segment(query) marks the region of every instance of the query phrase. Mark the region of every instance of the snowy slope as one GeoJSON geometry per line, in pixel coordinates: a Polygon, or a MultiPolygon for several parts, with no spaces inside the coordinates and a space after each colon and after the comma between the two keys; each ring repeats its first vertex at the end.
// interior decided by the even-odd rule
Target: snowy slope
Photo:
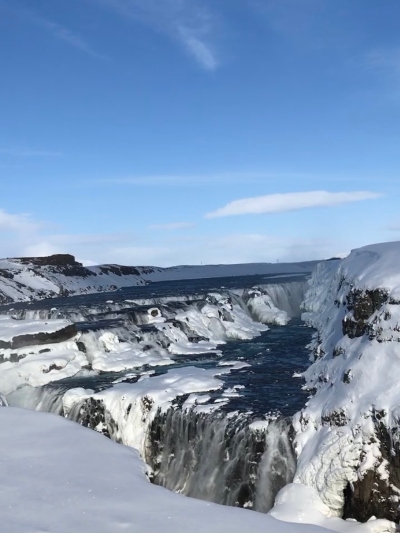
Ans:
{"type": "Polygon", "coordinates": [[[306,311],[303,316],[318,331],[311,346],[314,362],[305,373],[306,385],[314,394],[296,420],[299,461],[295,480],[316,488],[325,503],[335,515],[351,516],[363,521],[373,515],[388,518],[398,522],[400,497],[400,450],[399,446],[400,394],[400,242],[368,246],[354,251],[343,261],[320,263],[312,276],[304,305],[306,311]]]}
{"type": "Polygon", "coordinates": [[[3,476],[0,491],[1,512],[0,533],[29,533],[43,531],[50,533],[116,533],[126,531],[130,533],[227,533],[241,533],[245,531],[268,533],[322,533],[331,531],[374,533],[379,520],[365,525],[344,522],[323,516],[320,510],[322,506],[316,495],[308,492],[300,498],[298,485],[295,500],[287,490],[280,498],[281,504],[275,511],[276,517],[237,508],[222,506],[182,496],[150,483],[146,477],[146,467],[133,449],[117,444],[93,431],[57,416],[15,408],[0,407],[0,425],[7,428],[0,440],[0,468],[3,476]],[[313,519],[319,526],[308,525],[313,519]]]}
{"type": "Polygon", "coordinates": [[[0,303],[21,302],[52,297],[113,291],[125,287],[141,285],[151,282],[216,277],[236,276],[262,274],[274,274],[278,275],[291,274],[309,274],[317,262],[271,264],[267,263],[234,265],[182,266],[169,268],[149,267],[134,267],[115,265],[104,265],[89,267],[83,267],[73,256],[65,254],[46,257],[32,258],[8,259],[0,260],[0,303]]]}

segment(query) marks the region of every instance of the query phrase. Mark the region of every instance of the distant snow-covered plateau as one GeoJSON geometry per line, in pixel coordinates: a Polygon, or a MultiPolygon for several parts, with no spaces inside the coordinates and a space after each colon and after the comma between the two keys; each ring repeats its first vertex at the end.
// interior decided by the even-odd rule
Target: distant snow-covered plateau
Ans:
{"type": "Polygon", "coordinates": [[[356,249],[346,259],[315,262],[158,268],[111,265],[84,267],[71,255],[0,260],[0,395],[1,533],[132,532],[208,532],[319,533],[330,531],[349,533],[395,533],[400,517],[400,243],[386,243],[356,249]]]}

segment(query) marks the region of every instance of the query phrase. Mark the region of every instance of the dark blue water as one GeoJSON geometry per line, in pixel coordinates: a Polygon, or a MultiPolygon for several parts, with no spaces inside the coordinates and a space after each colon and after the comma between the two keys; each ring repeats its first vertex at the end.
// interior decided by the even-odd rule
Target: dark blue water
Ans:
{"type": "MultiPolygon", "coordinates": [[[[285,416],[291,416],[303,407],[307,399],[308,393],[302,389],[303,378],[293,377],[294,373],[304,372],[309,364],[309,353],[306,346],[311,340],[312,330],[304,325],[299,319],[292,319],[287,326],[270,326],[270,329],[254,339],[245,341],[232,341],[218,347],[222,355],[208,353],[195,356],[175,357],[176,363],[171,366],[151,368],[157,376],[175,368],[194,366],[202,368],[216,368],[222,361],[236,361],[252,365],[220,376],[225,385],[222,390],[209,393],[213,401],[224,398],[223,394],[226,389],[231,389],[236,385],[241,385],[245,388],[238,389],[239,397],[229,398],[229,403],[220,408],[225,411],[251,411],[257,416],[262,416],[267,413],[278,412],[285,416]]],[[[149,366],[138,370],[128,371],[121,373],[104,373],[94,376],[73,377],[54,383],[52,387],[72,388],[77,387],[89,388],[97,391],[109,388],[115,380],[123,378],[128,374],[127,382],[133,383],[139,378],[130,376],[144,370],[150,370],[149,366]]]]}
{"type": "MultiPolygon", "coordinates": [[[[287,326],[272,326],[258,337],[247,341],[232,340],[218,347],[220,354],[210,353],[196,355],[174,356],[174,365],[153,368],[145,367],[119,373],[104,373],[88,376],[77,376],[53,383],[49,387],[62,388],[84,387],[98,391],[113,386],[113,381],[123,379],[126,374],[132,375],[127,380],[133,384],[139,377],[141,371],[153,370],[156,374],[162,374],[174,368],[190,366],[196,366],[204,368],[216,368],[222,361],[236,361],[250,364],[245,368],[233,371],[220,377],[224,384],[224,389],[210,394],[213,401],[223,398],[224,391],[238,385],[244,386],[238,392],[241,396],[229,398],[229,404],[221,406],[224,411],[252,411],[257,417],[272,412],[278,412],[286,416],[292,415],[304,406],[308,394],[302,390],[302,379],[293,377],[294,373],[304,372],[309,363],[309,354],[306,345],[310,342],[312,330],[304,326],[300,319],[292,319],[287,326]]],[[[302,280],[300,276],[277,277],[262,275],[264,276],[251,276],[163,282],[123,289],[114,292],[44,300],[29,304],[28,309],[73,308],[97,306],[111,300],[117,302],[129,299],[142,299],[202,295],[223,289],[248,288],[258,284],[278,283],[302,280]]],[[[113,311],[113,318],[107,318],[107,313],[94,316],[94,322],[81,322],[76,325],[81,331],[102,328],[106,329],[118,325],[129,327],[129,321],[124,323],[124,318],[129,314],[130,308],[119,311],[113,311]],[[117,313],[122,318],[114,318],[117,313]]],[[[13,304],[13,307],[22,309],[28,307],[24,304],[13,304]]],[[[132,309],[140,308],[132,303],[132,309]]],[[[185,305],[178,301],[177,306],[185,305]]],[[[171,301],[170,307],[176,305],[171,301]]]]}
{"type": "Polygon", "coordinates": [[[291,416],[303,407],[309,394],[302,389],[303,382],[302,378],[293,377],[294,373],[304,372],[309,365],[309,351],[305,348],[311,338],[312,331],[298,319],[294,319],[286,326],[270,326],[270,330],[253,340],[225,345],[223,349],[224,359],[229,360],[237,359],[252,365],[239,371],[232,370],[227,376],[223,376],[223,380],[229,388],[237,384],[245,385],[245,388],[238,391],[242,396],[238,398],[231,398],[229,404],[229,410],[251,410],[257,415],[261,415],[269,411],[278,411],[285,416],[291,416]]]}

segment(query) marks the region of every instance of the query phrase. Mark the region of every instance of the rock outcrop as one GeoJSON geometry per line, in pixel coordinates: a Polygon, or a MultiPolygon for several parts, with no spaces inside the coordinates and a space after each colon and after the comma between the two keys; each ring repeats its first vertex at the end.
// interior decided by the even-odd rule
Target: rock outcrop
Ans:
{"type": "Polygon", "coordinates": [[[400,372],[400,243],[388,243],[355,250],[345,260],[328,262],[318,265],[310,281],[304,305],[304,319],[317,330],[311,348],[313,363],[305,373],[306,385],[312,394],[305,408],[296,416],[298,467],[295,479],[316,488],[324,502],[334,515],[366,521],[373,516],[398,522],[400,518],[400,390],[399,384],[400,372]]]}

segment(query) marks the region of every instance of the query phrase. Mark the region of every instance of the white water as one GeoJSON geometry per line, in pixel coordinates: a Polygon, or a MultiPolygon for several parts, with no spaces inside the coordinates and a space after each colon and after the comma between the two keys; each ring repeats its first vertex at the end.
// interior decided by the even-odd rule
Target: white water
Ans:
{"type": "MultiPolygon", "coordinates": [[[[182,296],[172,296],[132,299],[120,301],[110,301],[103,304],[95,303],[91,305],[89,295],[87,303],[80,305],[64,305],[60,308],[54,307],[42,309],[15,309],[11,307],[2,314],[9,314],[19,319],[40,320],[45,320],[63,317],[69,318],[76,322],[96,320],[99,315],[105,315],[109,318],[116,312],[131,309],[135,315],[135,308],[141,307],[162,306],[168,310],[170,304],[180,304],[182,309],[192,301],[207,298],[206,294],[190,294],[182,296]]],[[[304,297],[307,286],[305,281],[290,282],[260,285],[257,288],[263,296],[268,296],[271,304],[278,310],[285,312],[289,318],[300,316],[300,305],[304,297]]],[[[254,289],[236,289],[231,291],[213,293],[220,299],[232,297],[243,309],[247,309],[252,314],[248,307],[249,294],[254,289]]],[[[137,311],[139,317],[142,311],[137,311]]],[[[114,317],[121,316],[115,313],[114,317]]]]}
{"type": "MultiPolygon", "coordinates": [[[[124,398],[123,410],[117,393],[89,398],[93,391],[78,389],[66,400],[66,389],[21,387],[7,397],[10,404],[65,415],[78,422],[103,432],[116,440],[132,445],[141,450],[154,468],[156,482],[170,489],[198,498],[225,504],[251,507],[264,512],[269,510],[279,489],[292,480],[295,462],[289,436],[290,425],[283,421],[271,422],[266,430],[250,430],[246,419],[240,416],[234,419],[170,410],[166,418],[150,416],[139,395],[134,401],[124,398]],[[162,441],[155,439],[155,432],[163,435],[162,441]]],[[[93,370],[120,371],[145,365],[171,364],[173,354],[194,354],[214,350],[218,344],[231,339],[251,339],[269,328],[261,323],[286,324],[290,316],[298,316],[300,301],[304,293],[305,282],[293,282],[286,284],[275,284],[238,291],[211,293],[202,300],[190,296],[156,304],[156,299],[148,300],[139,308],[131,302],[109,303],[99,306],[61,309],[63,314],[78,321],[92,321],[121,317],[117,311],[128,310],[121,325],[84,331],[78,340],[85,348],[81,353],[93,370]]],[[[23,311],[31,319],[59,316],[58,309],[23,311]]]]}

